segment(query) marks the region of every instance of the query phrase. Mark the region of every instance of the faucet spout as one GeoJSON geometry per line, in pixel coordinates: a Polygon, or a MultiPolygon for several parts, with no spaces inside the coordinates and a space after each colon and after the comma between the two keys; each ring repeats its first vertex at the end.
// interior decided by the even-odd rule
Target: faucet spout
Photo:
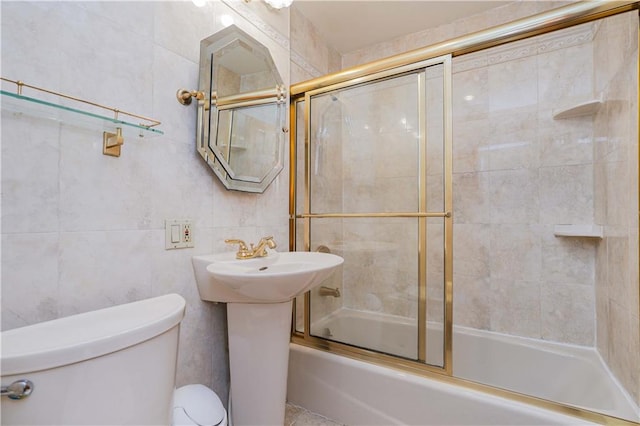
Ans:
{"type": "Polygon", "coordinates": [[[254,249],[252,244],[252,246],[254,257],[264,257],[268,255],[268,253],[266,250],[267,247],[273,249],[277,247],[277,245],[273,239],[273,236],[269,236],[267,237],[263,237],[254,249]]]}
{"type": "Polygon", "coordinates": [[[229,239],[225,240],[226,243],[231,244],[239,244],[239,249],[236,255],[236,259],[252,259],[258,257],[266,257],[268,253],[265,248],[275,249],[277,246],[272,236],[268,236],[261,239],[257,246],[251,244],[249,249],[244,241],[236,239],[229,239]]]}

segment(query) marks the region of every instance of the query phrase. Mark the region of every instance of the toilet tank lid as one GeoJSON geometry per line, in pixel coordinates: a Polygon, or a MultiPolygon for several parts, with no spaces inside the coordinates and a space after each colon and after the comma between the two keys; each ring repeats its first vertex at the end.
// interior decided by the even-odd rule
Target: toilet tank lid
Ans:
{"type": "Polygon", "coordinates": [[[179,324],[184,316],[185,300],[178,294],[170,294],[75,315],[1,332],[0,368],[3,376],[19,374],[57,367],[85,360],[120,350],[157,336],[179,324]]]}

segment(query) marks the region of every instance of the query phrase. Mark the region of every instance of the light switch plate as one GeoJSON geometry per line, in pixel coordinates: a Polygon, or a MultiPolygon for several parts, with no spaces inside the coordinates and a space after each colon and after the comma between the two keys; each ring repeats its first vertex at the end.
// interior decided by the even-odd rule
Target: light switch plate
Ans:
{"type": "Polygon", "coordinates": [[[168,250],[172,249],[189,248],[194,247],[193,238],[193,230],[192,221],[187,219],[181,220],[176,219],[172,220],[165,220],[165,248],[168,250]]]}

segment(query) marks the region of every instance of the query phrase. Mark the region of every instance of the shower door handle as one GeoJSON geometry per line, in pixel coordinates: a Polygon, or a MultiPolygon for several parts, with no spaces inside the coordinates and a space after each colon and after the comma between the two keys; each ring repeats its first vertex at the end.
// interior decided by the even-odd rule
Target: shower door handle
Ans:
{"type": "Polygon", "coordinates": [[[34,388],[34,384],[29,380],[22,379],[14,382],[7,386],[2,386],[0,389],[0,396],[6,396],[11,399],[16,400],[22,399],[28,397],[32,392],[34,388]]]}

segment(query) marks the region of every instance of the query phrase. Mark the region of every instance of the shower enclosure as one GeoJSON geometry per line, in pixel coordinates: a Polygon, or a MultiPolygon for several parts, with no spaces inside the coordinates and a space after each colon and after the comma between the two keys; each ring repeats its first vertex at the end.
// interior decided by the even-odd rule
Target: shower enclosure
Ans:
{"type": "Polygon", "coordinates": [[[640,421],[640,345],[638,260],[638,14],[635,3],[627,2],[625,9],[578,5],[568,6],[539,19],[533,31],[532,20],[486,32],[365,65],[339,77],[328,76],[292,87],[291,249],[328,250],[344,257],[343,271],[295,302],[294,342],[427,375],[438,375],[454,382],[562,410],[588,418],[640,421]],[[539,23],[555,21],[554,31],[539,23]]]}
{"type": "Polygon", "coordinates": [[[420,62],[388,72],[375,73],[356,85],[338,86],[307,93],[304,103],[310,104],[309,151],[298,150],[299,155],[308,157],[307,167],[300,170],[309,184],[309,195],[300,194],[303,208],[299,215],[307,231],[298,234],[301,239],[299,246],[316,250],[320,245],[340,254],[349,265],[331,286],[341,290],[340,297],[311,297],[311,317],[324,320],[312,321],[311,335],[447,369],[442,323],[451,316],[451,307],[443,305],[429,312],[424,302],[428,294],[437,295],[442,302],[446,285],[445,270],[451,283],[451,258],[444,262],[445,232],[451,242],[451,211],[452,195],[450,135],[450,105],[443,96],[452,57],[446,56],[420,62]],[[360,335],[365,339],[355,341],[339,334],[345,329],[324,326],[337,308],[343,315],[361,312],[380,312],[419,331],[409,336],[386,336],[384,329],[360,335]],[[438,276],[427,277],[427,253],[441,262],[438,276]],[[436,334],[426,333],[427,311],[439,326],[436,334]],[[447,178],[443,180],[445,164],[449,165],[447,178]],[[341,286],[342,279],[354,285],[341,286]],[[433,159],[428,165],[421,158],[433,159]],[[445,133],[449,142],[445,150],[445,133]]]}

